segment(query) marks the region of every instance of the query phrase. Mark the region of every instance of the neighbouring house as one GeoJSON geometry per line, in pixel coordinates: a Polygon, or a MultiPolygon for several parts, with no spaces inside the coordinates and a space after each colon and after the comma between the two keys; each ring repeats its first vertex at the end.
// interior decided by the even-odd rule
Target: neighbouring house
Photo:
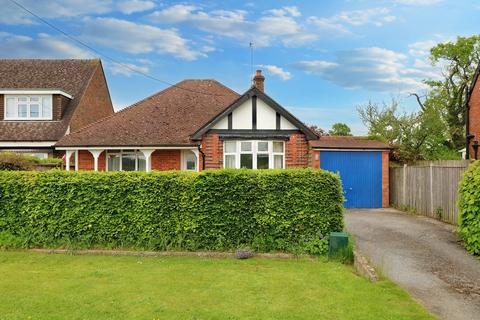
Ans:
{"type": "Polygon", "coordinates": [[[101,61],[97,59],[91,60],[50,60],[28,59],[0,59],[0,151],[9,151],[29,154],[42,158],[55,156],[62,157],[63,151],[54,150],[54,145],[64,136],[70,132],[74,132],[104,117],[109,116],[114,113],[101,61]]]}
{"type": "Polygon", "coordinates": [[[350,137],[319,137],[304,124],[264,92],[264,77],[259,69],[254,77],[252,87],[243,94],[239,94],[214,80],[185,80],[138,102],[120,111],[61,138],[55,145],[56,149],[66,152],[67,170],[71,169],[70,162],[73,157],[76,170],[112,171],[119,170],[189,170],[198,171],[206,169],[231,168],[276,169],[299,167],[314,167],[339,172],[344,182],[348,207],[377,207],[388,206],[388,160],[389,146],[380,142],[350,137]]]}
{"type": "Polygon", "coordinates": [[[474,76],[473,82],[468,90],[468,94],[466,104],[467,113],[466,122],[466,143],[468,150],[460,150],[461,153],[465,152],[466,156],[473,159],[478,159],[479,155],[480,135],[480,82],[479,78],[480,74],[480,65],[479,65],[474,76]]]}

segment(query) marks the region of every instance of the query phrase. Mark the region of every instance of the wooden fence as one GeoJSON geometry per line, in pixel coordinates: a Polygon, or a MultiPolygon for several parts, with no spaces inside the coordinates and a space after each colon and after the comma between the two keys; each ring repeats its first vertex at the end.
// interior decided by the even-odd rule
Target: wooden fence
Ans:
{"type": "Polygon", "coordinates": [[[457,224],[458,218],[457,200],[458,198],[458,186],[464,172],[470,162],[467,160],[447,160],[443,161],[425,161],[419,162],[413,165],[394,166],[390,167],[390,204],[395,207],[398,207],[404,210],[410,210],[418,214],[439,219],[452,224],[457,224]]]}

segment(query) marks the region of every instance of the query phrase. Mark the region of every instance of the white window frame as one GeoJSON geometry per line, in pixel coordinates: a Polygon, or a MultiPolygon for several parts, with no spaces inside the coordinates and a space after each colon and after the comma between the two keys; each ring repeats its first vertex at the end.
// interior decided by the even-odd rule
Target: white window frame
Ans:
{"type": "MultiPolygon", "coordinates": [[[[139,156],[144,157],[144,155],[141,151],[137,150],[130,151],[130,150],[125,151],[123,150],[115,150],[115,152],[112,150],[108,151],[107,149],[106,154],[105,163],[106,171],[123,171],[122,164],[122,159],[123,155],[135,155],[135,170],[133,171],[140,171],[144,172],[144,170],[139,170],[138,167],[138,162],[139,156]],[[119,170],[110,170],[108,162],[109,156],[110,155],[117,155],[120,157],[119,170]]],[[[147,171],[147,168],[145,168],[145,171],[147,171]]]]}
{"type": "Polygon", "coordinates": [[[197,156],[194,151],[188,150],[182,150],[181,158],[182,164],[181,169],[185,171],[198,171],[198,161],[197,156]],[[189,155],[193,155],[195,159],[195,169],[187,169],[187,156],[189,155]]]}
{"type": "Polygon", "coordinates": [[[225,168],[226,158],[227,155],[235,155],[235,168],[238,169],[240,168],[241,159],[241,154],[252,154],[252,169],[257,170],[257,154],[269,154],[269,169],[274,169],[274,156],[279,155],[283,156],[282,168],[285,169],[285,142],[277,140],[225,140],[224,143],[223,163],[223,167],[225,168]],[[241,151],[241,142],[248,142],[252,143],[252,151],[241,151]],[[283,152],[273,152],[273,142],[281,142],[283,145],[283,152]],[[235,152],[225,152],[227,142],[235,142],[236,144],[235,152]],[[258,151],[258,142],[268,142],[268,152],[258,151]]]}
{"type": "Polygon", "coordinates": [[[4,94],[4,120],[19,120],[24,121],[47,120],[53,120],[53,95],[24,95],[4,94]],[[18,112],[19,98],[25,98],[28,100],[24,103],[20,103],[27,105],[27,117],[19,117],[18,112]],[[32,104],[38,104],[36,103],[32,103],[31,98],[37,98],[39,99],[38,103],[39,107],[39,117],[31,117],[30,113],[32,104]],[[14,108],[16,112],[16,116],[10,118],[7,113],[7,100],[14,98],[14,108]],[[48,106],[50,109],[50,117],[43,116],[43,98],[48,98],[50,103],[48,106]]]}

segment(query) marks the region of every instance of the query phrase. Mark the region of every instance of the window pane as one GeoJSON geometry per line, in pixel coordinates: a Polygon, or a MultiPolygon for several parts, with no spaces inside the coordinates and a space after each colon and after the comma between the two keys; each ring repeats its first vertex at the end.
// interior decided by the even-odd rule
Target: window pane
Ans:
{"type": "Polygon", "coordinates": [[[51,99],[48,97],[43,97],[42,102],[42,117],[45,118],[52,118],[52,106],[51,99]]]}
{"type": "Polygon", "coordinates": [[[120,170],[120,157],[119,155],[115,155],[109,154],[108,157],[108,170],[111,171],[116,171],[120,170]]]}
{"type": "Polygon", "coordinates": [[[25,104],[18,104],[18,117],[21,118],[26,118],[27,116],[27,105],[25,104]]]}
{"type": "Polygon", "coordinates": [[[134,154],[123,154],[122,157],[122,170],[125,171],[135,171],[135,163],[136,155],[134,154]]]}
{"type": "Polygon", "coordinates": [[[18,101],[21,102],[27,102],[27,97],[18,97],[18,101]]]}
{"type": "Polygon", "coordinates": [[[6,117],[8,118],[12,118],[17,117],[17,115],[15,105],[15,99],[13,98],[7,98],[6,101],[6,117]]]}
{"type": "Polygon", "coordinates": [[[258,154],[257,157],[257,169],[268,169],[269,167],[269,155],[267,154],[258,154]]]}
{"type": "Polygon", "coordinates": [[[236,156],[234,155],[226,155],[225,158],[225,162],[224,167],[227,168],[236,168],[235,162],[236,156]]]}
{"type": "Polygon", "coordinates": [[[30,117],[33,118],[38,118],[39,116],[39,104],[30,104],[30,117]]]}
{"type": "Polygon", "coordinates": [[[275,142],[274,140],[273,145],[273,151],[276,152],[283,152],[283,144],[284,146],[283,142],[277,142],[279,141],[275,142]]]}
{"type": "Polygon", "coordinates": [[[39,102],[39,97],[30,97],[30,101],[31,103],[38,102],[39,102]]]}
{"type": "Polygon", "coordinates": [[[185,162],[186,170],[196,170],[196,155],[191,152],[190,152],[185,155],[185,162]]]}
{"type": "Polygon", "coordinates": [[[241,142],[241,151],[243,152],[248,151],[252,151],[252,142],[250,141],[246,141],[248,142],[241,142]]]}
{"type": "Polygon", "coordinates": [[[235,153],[236,151],[236,141],[225,141],[225,153],[235,153]]]}
{"type": "Polygon", "coordinates": [[[260,141],[259,143],[258,141],[258,151],[261,152],[268,152],[268,142],[264,141],[260,141]]]}
{"type": "Polygon", "coordinates": [[[253,167],[253,155],[251,154],[241,154],[240,157],[240,167],[243,168],[252,169],[253,167]]]}
{"type": "Polygon", "coordinates": [[[274,168],[277,169],[283,169],[283,155],[274,155],[274,168]]]}
{"type": "Polygon", "coordinates": [[[146,171],[146,160],[143,154],[141,153],[139,153],[138,156],[138,171],[146,171]]]}

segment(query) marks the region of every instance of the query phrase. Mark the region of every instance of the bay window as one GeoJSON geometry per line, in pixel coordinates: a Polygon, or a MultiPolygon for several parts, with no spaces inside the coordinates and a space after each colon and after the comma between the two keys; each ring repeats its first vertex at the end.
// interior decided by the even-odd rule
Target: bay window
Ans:
{"type": "Polygon", "coordinates": [[[265,169],[280,169],[284,168],[284,141],[256,141],[252,140],[244,141],[238,141],[232,140],[224,142],[224,167],[229,168],[265,169]]]}
{"type": "Polygon", "coordinates": [[[4,120],[52,120],[52,95],[5,95],[5,109],[4,120]]]}

